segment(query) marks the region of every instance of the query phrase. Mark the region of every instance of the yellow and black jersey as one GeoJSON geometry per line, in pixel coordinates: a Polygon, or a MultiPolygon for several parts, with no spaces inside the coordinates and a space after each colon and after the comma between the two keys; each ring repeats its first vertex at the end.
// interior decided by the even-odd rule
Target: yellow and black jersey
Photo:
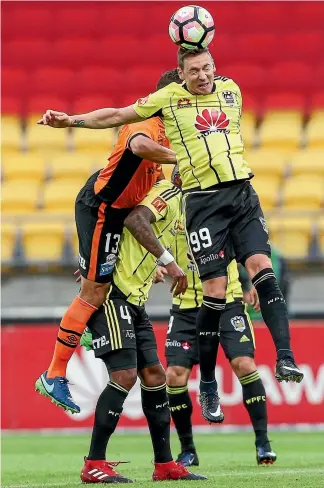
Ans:
{"type": "Polygon", "coordinates": [[[240,126],[242,107],[242,97],[238,85],[231,79],[221,76],[215,76],[212,93],[205,95],[193,95],[187,89],[185,84],[172,83],[145,98],[140,99],[134,104],[133,108],[140,117],[147,118],[158,115],[162,116],[166,131],[166,135],[177,157],[182,178],[183,190],[194,189],[205,189],[221,183],[225,183],[237,180],[249,179],[252,175],[251,171],[243,157],[244,147],[240,130],[240,126]]]}
{"type": "MultiPolygon", "coordinates": [[[[156,258],[139,244],[129,231],[124,228],[120,243],[118,259],[116,265],[113,276],[113,281],[116,286],[127,298],[130,303],[141,306],[147,301],[149,291],[151,287],[156,268],[156,258]]],[[[156,220],[152,226],[154,233],[164,247],[170,250],[175,239],[178,229],[181,217],[181,191],[166,180],[162,180],[157,182],[145,198],[139,205],[143,205],[150,209],[155,216],[156,220]]]]}
{"type": "MultiPolygon", "coordinates": [[[[174,257],[179,266],[186,272],[188,280],[188,287],[185,293],[181,296],[173,297],[173,305],[177,306],[181,309],[191,309],[200,307],[202,303],[203,293],[202,285],[194,262],[189,252],[184,229],[183,224],[181,224],[172,249],[174,257]]],[[[227,268],[228,276],[228,283],[226,293],[226,302],[231,303],[238,298],[242,298],[243,294],[238,272],[237,262],[233,259],[227,268]]]]}

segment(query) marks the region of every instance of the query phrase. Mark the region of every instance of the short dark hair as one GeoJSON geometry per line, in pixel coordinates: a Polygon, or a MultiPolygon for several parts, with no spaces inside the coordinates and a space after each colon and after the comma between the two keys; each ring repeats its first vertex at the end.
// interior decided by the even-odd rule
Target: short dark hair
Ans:
{"type": "Polygon", "coordinates": [[[175,82],[176,83],[181,83],[181,81],[178,74],[178,70],[177,69],[173,69],[173,70],[168,71],[163,74],[158,82],[157,86],[157,90],[163,88],[171,83],[175,82]]]}
{"type": "Polygon", "coordinates": [[[212,59],[212,57],[210,52],[207,48],[203,48],[195,50],[188,50],[180,47],[178,51],[178,65],[182,70],[184,67],[184,61],[187,57],[200,55],[200,54],[204,53],[208,53],[212,59]]]}

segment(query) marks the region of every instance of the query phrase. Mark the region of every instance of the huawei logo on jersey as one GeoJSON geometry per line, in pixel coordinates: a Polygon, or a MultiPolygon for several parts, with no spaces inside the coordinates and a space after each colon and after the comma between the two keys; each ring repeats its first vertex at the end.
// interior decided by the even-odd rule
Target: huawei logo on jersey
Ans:
{"type": "Polygon", "coordinates": [[[207,136],[213,133],[219,132],[224,133],[229,133],[228,126],[230,121],[229,120],[224,112],[214,109],[203,109],[201,116],[199,113],[196,117],[195,127],[201,134],[198,138],[207,136]]]}

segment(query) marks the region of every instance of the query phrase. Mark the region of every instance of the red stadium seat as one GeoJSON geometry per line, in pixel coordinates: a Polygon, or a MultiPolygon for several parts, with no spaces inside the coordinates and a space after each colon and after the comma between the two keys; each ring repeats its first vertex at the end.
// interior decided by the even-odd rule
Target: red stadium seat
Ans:
{"type": "Polygon", "coordinates": [[[252,112],[255,114],[258,114],[260,108],[260,104],[258,103],[257,99],[247,93],[245,93],[242,95],[243,101],[243,112],[247,111],[252,112]]]}
{"type": "Polygon", "coordinates": [[[322,61],[322,63],[318,65],[315,71],[315,73],[314,84],[316,89],[321,90],[323,89],[324,70],[324,64],[322,61]]]}
{"type": "MultiPolygon", "coordinates": [[[[102,20],[104,27],[103,31],[112,35],[119,35],[121,39],[125,35],[131,35],[145,37],[148,33],[147,29],[150,28],[151,19],[146,15],[147,7],[140,4],[125,2],[118,2],[118,13],[114,16],[110,2],[105,2],[105,8],[102,14],[103,15],[102,20]],[[122,29],[122,35],[120,34],[122,29]]],[[[156,28],[156,23],[154,27],[156,28]]],[[[130,50],[131,46],[129,46],[130,50]]]]}
{"type": "Polygon", "coordinates": [[[163,69],[159,68],[149,68],[144,66],[142,67],[138,67],[131,69],[127,72],[127,78],[129,89],[132,93],[139,93],[137,98],[146,96],[150,93],[156,91],[156,85],[164,71],[163,69]]]}
{"type": "Polygon", "coordinates": [[[111,36],[105,37],[99,40],[96,46],[96,52],[92,61],[94,63],[99,65],[117,69],[121,68],[123,69],[128,68],[137,63],[137,58],[134,54],[142,51],[142,43],[138,40],[136,36],[128,36],[130,35],[123,36],[117,35],[119,36],[111,36]]]}
{"type": "Polygon", "coordinates": [[[263,110],[283,110],[287,109],[292,110],[298,110],[303,111],[305,110],[306,102],[305,97],[301,93],[291,92],[282,92],[269,94],[269,95],[265,97],[263,105],[263,110]]]}
{"type": "Polygon", "coordinates": [[[255,97],[259,96],[260,94],[264,94],[264,87],[267,76],[267,70],[264,68],[259,67],[261,66],[245,63],[235,63],[237,64],[226,65],[220,74],[224,76],[232,78],[240,87],[244,96],[245,90],[251,95],[255,97]]]}
{"type": "Polygon", "coordinates": [[[96,96],[87,96],[81,97],[75,100],[72,106],[71,112],[75,114],[80,114],[89,112],[98,109],[108,107],[113,107],[113,100],[110,98],[103,95],[98,95],[96,96]]]}
{"type": "Polygon", "coordinates": [[[93,62],[94,58],[97,54],[98,48],[97,42],[88,38],[83,38],[70,38],[57,40],[59,41],[55,43],[55,53],[57,61],[60,65],[65,66],[71,69],[79,69],[83,68],[85,64],[85,60],[93,62]]]}
{"type": "Polygon", "coordinates": [[[43,114],[45,110],[50,109],[69,113],[71,108],[71,103],[69,99],[64,99],[57,97],[52,94],[44,94],[30,97],[27,101],[26,106],[26,115],[37,114],[43,114]]]}
{"type": "Polygon", "coordinates": [[[312,108],[313,110],[320,109],[320,110],[324,109],[324,91],[322,91],[314,94],[314,95],[312,98],[312,103],[311,101],[312,108]]]}
{"type": "Polygon", "coordinates": [[[305,90],[305,92],[309,92],[310,86],[310,80],[312,80],[314,76],[314,71],[311,66],[306,63],[295,61],[287,61],[283,62],[279,62],[269,69],[266,85],[269,87],[269,91],[280,90],[289,90],[296,91],[305,90]]]}
{"type": "Polygon", "coordinates": [[[311,31],[309,32],[295,32],[284,35],[280,38],[281,48],[281,52],[284,53],[287,60],[293,60],[297,59],[304,60],[310,63],[315,64],[321,58],[324,48],[324,31],[311,31]]]}
{"type": "Polygon", "coordinates": [[[28,77],[26,71],[16,68],[8,68],[4,67],[1,74],[2,94],[4,96],[13,96],[22,98],[28,89],[28,77]]]}
{"type": "Polygon", "coordinates": [[[68,97],[75,92],[77,84],[75,73],[73,70],[67,68],[63,68],[56,66],[58,67],[47,67],[39,69],[32,73],[30,80],[30,92],[32,95],[48,93],[51,93],[56,96],[61,97],[68,97]]]}
{"type": "MultiPolygon", "coordinates": [[[[237,56],[241,61],[246,62],[263,64],[264,63],[272,63],[282,56],[281,38],[279,36],[272,33],[253,33],[249,34],[245,34],[238,37],[236,41],[237,56]]],[[[231,46],[230,42],[229,46],[231,46]]]]}
{"type": "Polygon", "coordinates": [[[28,69],[29,72],[31,69],[40,68],[45,65],[51,65],[54,61],[53,43],[42,39],[35,39],[22,38],[8,42],[4,42],[2,46],[2,61],[4,66],[16,67],[28,69]]]}
{"type": "Polygon", "coordinates": [[[7,39],[24,38],[29,39],[38,37],[52,39],[54,31],[54,26],[51,9],[47,7],[43,7],[42,4],[30,2],[19,3],[13,4],[10,9],[7,3],[3,2],[1,6],[2,14],[2,33],[3,39],[7,39]]]}
{"type": "Polygon", "coordinates": [[[175,68],[177,65],[177,53],[178,49],[176,45],[171,42],[166,38],[165,33],[161,35],[157,35],[147,38],[145,50],[142,54],[141,59],[141,64],[149,66],[160,67],[163,72],[175,68]]]}
{"type": "Polygon", "coordinates": [[[72,7],[70,3],[65,4],[65,1],[60,8],[57,8],[57,12],[52,20],[56,23],[57,35],[59,37],[66,37],[67,35],[71,38],[76,37],[92,38],[97,37],[105,30],[109,27],[105,24],[102,15],[102,7],[100,6],[100,2],[96,2],[89,8],[86,3],[80,3],[76,4],[72,7]]]}
{"type": "Polygon", "coordinates": [[[74,91],[77,96],[86,96],[87,94],[91,95],[98,93],[110,96],[114,94],[122,92],[128,85],[129,81],[125,75],[116,69],[107,67],[88,66],[77,72],[78,85],[74,87],[74,91]]]}
{"type": "Polygon", "coordinates": [[[22,107],[21,98],[17,97],[9,97],[3,96],[5,97],[1,97],[1,111],[3,115],[16,115],[21,113],[22,111],[22,107]]]}
{"type": "Polygon", "coordinates": [[[307,1],[305,2],[295,2],[292,4],[293,8],[291,8],[290,16],[290,21],[294,28],[295,29],[301,29],[305,30],[305,26],[308,29],[316,29],[320,30],[323,29],[324,21],[324,3],[315,1],[307,1]]]}
{"type": "Polygon", "coordinates": [[[291,6],[286,4],[288,2],[264,2],[258,1],[256,2],[246,2],[245,9],[245,13],[244,18],[240,17],[241,22],[245,22],[244,31],[246,32],[279,33],[283,32],[289,23],[289,11],[291,10],[291,6]]]}

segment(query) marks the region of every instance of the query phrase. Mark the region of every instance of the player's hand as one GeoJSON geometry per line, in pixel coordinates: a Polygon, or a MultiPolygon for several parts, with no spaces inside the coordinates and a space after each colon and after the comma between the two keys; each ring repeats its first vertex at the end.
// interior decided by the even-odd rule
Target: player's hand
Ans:
{"type": "Polygon", "coordinates": [[[243,298],[244,302],[248,304],[249,305],[251,305],[256,312],[260,312],[260,304],[258,295],[256,290],[255,287],[252,287],[249,292],[245,292],[243,298]]]}
{"type": "Polygon", "coordinates": [[[43,125],[47,125],[54,128],[63,128],[70,127],[71,123],[70,117],[65,113],[51,110],[47,110],[43,115],[42,119],[36,122],[38,123],[36,124],[43,125]]]}
{"type": "Polygon", "coordinates": [[[181,294],[185,293],[186,290],[188,286],[187,277],[185,273],[178,265],[175,261],[174,261],[165,266],[165,267],[169,275],[173,278],[173,282],[171,287],[170,290],[172,294],[173,292],[173,296],[177,296],[181,294]]]}
{"type": "Polygon", "coordinates": [[[79,269],[77,269],[74,273],[74,275],[76,279],[76,281],[77,283],[81,281],[81,274],[79,269]]]}
{"type": "Polygon", "coordinates": [[[155,284],[160,283],[165,283],[165,279],[164,276],[169,273],[168,272],[166,268],[158,265],[156,273],[153,279],[153,283],[155,284]]]}

